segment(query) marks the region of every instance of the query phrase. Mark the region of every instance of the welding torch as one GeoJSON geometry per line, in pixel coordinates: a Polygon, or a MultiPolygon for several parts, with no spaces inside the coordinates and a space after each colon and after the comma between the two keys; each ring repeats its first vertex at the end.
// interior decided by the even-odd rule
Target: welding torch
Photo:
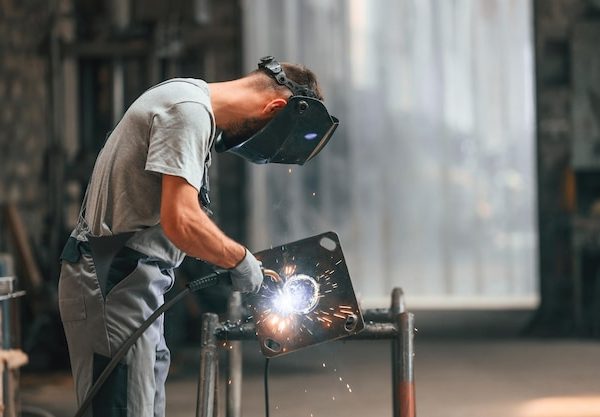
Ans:
{"type": "MultiPolygon", "coordinates": [[[[158,309],[154,311],[150,317],[144,321],[140,327],[135,330],[116,352],[106,367],[91,388],[86,398],[75,415],[75,417],[82,417],[91,404],[91,403],[116,366],[126,354],[128,351],[144,332],[160,315],[167,311],[187,295],[191,293],[221,284],[231,285],[230,270],[217,269],[212,273],[189,282],[184,289],[179,292],[175,297],[161,305],[158,309]]],[[[282,282],[280,275],[275,271],[269,269],[261,268],[264,277],[268,277],[277,282],[282,282]]]]}

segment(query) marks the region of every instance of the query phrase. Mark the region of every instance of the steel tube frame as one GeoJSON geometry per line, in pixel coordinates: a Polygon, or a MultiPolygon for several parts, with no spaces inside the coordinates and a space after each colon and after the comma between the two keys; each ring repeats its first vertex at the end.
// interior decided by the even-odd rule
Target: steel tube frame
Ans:
{"type": "MultiPolygon", "coordinates": [[[[242,368],[242,358],[241,341],[230,341],[227,353],[227,359],[226,414],[227,417],[241,417],[242,368]]],[[[241,320],[241,294],[238,292],[233,292],[229,298],[228,309],[228,318],[231,322],[235,323],[241,320]]]]}
{"type": "Polygon", "coordinates": [[[218,387],[217,373],[218,367],[218,355],[216,330],[220,321],[215,313],[204,313],[202,323],[200,362],[199,380],[197,390],[196,417],[214,417],[218,406],[215,406],[216,394],[218,387]]]}
{"type": "MultiPolygon", "coordinates": [[[[359,333],[345,338],[342,340],[366,340],[389,339],[393,339],[397,337],[398,331],[396,325],[389,323],[373,323],[371,324],[366,324],[364,329],[359,333]]],[[[257,340],[255,323],[246,323],[239,326],[231,327],[227,325],[219,326],[217,329],[217,336],[220,340],[227,341],[257,340]]]]}
{"type": "Polygon", "coordinates": [[[392,369],[392,387],[393,417],[415,417],[416,413],[415,406],[414,371],[413,363],[414,349],[414,315],[405,311],[404,297],[401,288],[395,288],[392,292],[392,296],[390,312],[391,320],[394,324],[396,329],[396,334],[391,343],[392,369]]]}
{"type": "MultiPolygon", "coordinates": [[[[367,323],[360,333],[348,337],[343,340],[387,340],[391,341],[393,417],[416,417],[414,370],[414,314],[405,311],[404,295],[400,288],[395,288],[392,292],[390,309],[378,309],[366,310],[363,316],[367,323]]],[[[213,417],[219,411],[213,404],[218,384],[216,371],[218,363],[217,341],[227,341],[228,376],[227,393],[227,417],[241,417],[242,360],[241,351],[241,341],[257,339],[254,323],[234,324],[219,324],[216,314],[206,313],[203,317],[202,335],[201,368],[198,392],[197,417],[213,417]]],[[[241,301],[238,294],[234,294],[229,303],[229,318],[232,323],[236,323],[241,317],[241,301]]]]}

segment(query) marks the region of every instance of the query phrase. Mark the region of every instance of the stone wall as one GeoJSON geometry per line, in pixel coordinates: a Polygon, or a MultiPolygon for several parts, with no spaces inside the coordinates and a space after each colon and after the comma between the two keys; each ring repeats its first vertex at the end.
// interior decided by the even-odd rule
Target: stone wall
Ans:
{"type": "MultiPolygon", "coordinates": [[[[49,105],[47,40],[50,23],[50,2],[43,0],[0,0],[0,204],[11,202],[17,203],[21,214],[25,217],[28,230],[38,244],[42,238],[47,194],[45,183],[45,155],[50,131],[49,105]]],[[[0,251],[6,250],[6,233],[0,233],[0,251]]],[[[5,227],[3,223],[0,227],[4,232],[5,227]]]]}

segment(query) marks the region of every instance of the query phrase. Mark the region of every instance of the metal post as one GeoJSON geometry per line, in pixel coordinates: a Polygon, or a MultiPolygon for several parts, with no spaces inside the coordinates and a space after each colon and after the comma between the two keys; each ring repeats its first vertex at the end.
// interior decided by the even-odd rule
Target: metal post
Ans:
{"type": "Polygon", "coordinates": [[[393,361],[392,367],[393,371],[393,417],[416,417],[415,397],[414,374],[414,314],[405,312],[396,315],[394,319],[398,333],[397,338],[392,341],[393,361]]]}
{"type": "MultiPolygon", "coordinates": [[[[242,354],[240,341],[230,341],[227,353],[228,362],[227,365],[227,373],[226,408],[226,417],[241,417],[241,411],[242,374],[242,354]]],[[[241,320],[241,294],[238,292],[233,292],[229,298],[228,313],[228,317],[231,322],[235,323],[241,320]]]]}
{"type": "Polygon", "coordinates": [[[393,417],[415,417],[414,377],[413,372],[413,356],[414,348],[413,344],[414,332],[414,317],[412,313],[406,313],[403,292],[400,288],[394,288],[392,292],[392,296],[390,312],[391,322],[396,326],[396,336],[392,341],[392,379],[393,417]]]}
{"type": "Polygon", "coordinates": [[[197,398],[196,417],[213,417],[215,414],[215,392],[217,388],[217,378],[218,356],[216,330],[219,323],[217,314],[211,313],[205,313],[202,317],[201,350],[201,358],[197,398]]]}
{"type": "Polygon", "coordinates": [[[396,315],[400,313],[404,313],[406,311],[405,309],[404,294],[401,288],[396,287],[392,291],[392,296],[390,312],[389,313],[392,319],[396,315]]]}

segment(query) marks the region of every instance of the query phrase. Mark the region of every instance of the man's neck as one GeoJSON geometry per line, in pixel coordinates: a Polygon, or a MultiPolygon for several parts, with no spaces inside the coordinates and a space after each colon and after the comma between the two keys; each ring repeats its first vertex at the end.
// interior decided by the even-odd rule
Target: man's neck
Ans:
{"type": "Polygon", "coordinates": [[[238,120],[243,119],[252,111],[257,108],[257,105],[260,98],[254,91],[246,79],[237,79],[235,80],[208,84],[210,94],[211,104],[217,127],[230,124],[238,120]]]}

